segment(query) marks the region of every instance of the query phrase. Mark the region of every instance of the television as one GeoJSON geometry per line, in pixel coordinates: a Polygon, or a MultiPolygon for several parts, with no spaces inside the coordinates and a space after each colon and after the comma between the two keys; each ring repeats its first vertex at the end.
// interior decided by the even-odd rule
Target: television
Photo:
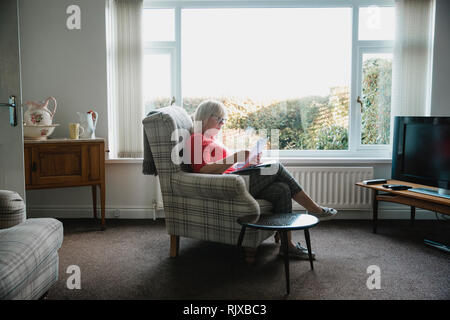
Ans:
{"type": "Polygon", "coordinates": [[[408,190],[410,191],[417,192],[450,199],[450,117],[408,117],[400,116],[395,118],[394,123],[392,164],[392,179],[405,181],[438,188],[414,188],[408,190]]]}

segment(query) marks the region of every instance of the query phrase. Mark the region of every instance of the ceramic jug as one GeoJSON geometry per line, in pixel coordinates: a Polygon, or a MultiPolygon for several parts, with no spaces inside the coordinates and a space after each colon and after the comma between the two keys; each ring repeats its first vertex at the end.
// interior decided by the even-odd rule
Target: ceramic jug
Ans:
{"type": "Polygon", "coordinates": [[[27,109],[24,113],[24,122],[28,125],[51,125],[53,120],[54,115],[56,111],[57,105],[56,99],[53,97],[49,97],[44,101],[40,103],[32,101],[28,101],[23,105],[27,107],[27,109]],[[53,102],[53,107],[51,111],[49,108],[49,102],[51,101],[53,102]]]}
{"type": "Polygon", "coordinates": [[[95,130],[98,118],[98,113],[92,110],[91,110],[85,113],[76,112],[79,116],[80,120],[80,126],[83,127],[84,131],[80,136],[80,138],[89,139],[94,139],[96,138],[95,134],[95,130]]]}

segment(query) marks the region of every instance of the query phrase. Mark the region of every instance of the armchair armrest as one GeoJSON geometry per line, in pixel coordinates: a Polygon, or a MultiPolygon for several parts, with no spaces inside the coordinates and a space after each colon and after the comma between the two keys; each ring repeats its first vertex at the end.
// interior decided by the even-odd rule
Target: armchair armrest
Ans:
{"type": "Polygon", "coordinates": [[[12,227],[21,223],[25,220],[25,205],[20,195],[13,191],[5,190],[0,190],[0,229],[4,229],[12,227]]]}
{"type": "Polygon", "coordinates": [[[197,198],[207,198],[227,200],[241,196],[246,193],[248,193],[243,177],[236,175],[206,174],[191,173],[181,172],[172,177],[172,184],[173,192],[182,196],[197,198]]]}

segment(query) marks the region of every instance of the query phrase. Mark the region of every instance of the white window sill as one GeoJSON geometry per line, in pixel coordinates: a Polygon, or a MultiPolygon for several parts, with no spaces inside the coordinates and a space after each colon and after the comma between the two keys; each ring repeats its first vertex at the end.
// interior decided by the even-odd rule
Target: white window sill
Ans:
{"type": "MultiPolygon", "coordinates": [[[[390,158],[375,158],[353,157],[283,157],[285,158],[280,157],[279,160],[282,164],[286,165],[309,164],[375,164],[386,163],[390,164],[393,160],[390,158]]],[[[264,160],[268,161],[272,158],[264,158],[264,160]]]]}
{"type": "MultiPolygon", "coordinates": [[[[341,165],[350,164],[391,164],[392,160],[391,158],[375,158],[353,157],[315,157],[317,158],[309,157],[289,157],[281,158],[280,156],[279,160],[282,164],[287,165],[302,165],[309,164],[307,165],[316,164],[320,165],[327,164],[337,164],[341,165]]],[[[107,159],[105,164],[142,164],[143,158],[115,158],[113,159],[107,159]]],[[[271,158],[263,158],[263,161],[267,161],[272,160],[271,158]]]]}

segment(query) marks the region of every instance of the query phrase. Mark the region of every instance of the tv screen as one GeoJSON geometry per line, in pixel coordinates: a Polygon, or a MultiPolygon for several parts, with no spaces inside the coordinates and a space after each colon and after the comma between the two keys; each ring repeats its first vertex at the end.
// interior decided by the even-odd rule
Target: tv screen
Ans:
{"type": "Polygon", "coordinates": [[[446,189],[450,189],[450,117],[395,117],[394,130],[392,172],[392,179],[405,181],[446,189]]]}

